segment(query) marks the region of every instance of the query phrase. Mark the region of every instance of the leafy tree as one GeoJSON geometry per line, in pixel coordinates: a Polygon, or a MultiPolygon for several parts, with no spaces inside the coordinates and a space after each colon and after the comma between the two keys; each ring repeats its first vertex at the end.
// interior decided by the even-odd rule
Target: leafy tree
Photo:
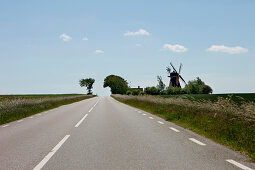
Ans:
{"type": "Polygon", "coordinates": [[[187,85],[185,87],[185,91],[190,94],[207,94],[212,93],[212,88],[204,83],[198,76],[195,80],[189,81],[187,85]]]}
{"type": "Polygon", "coordinates": [[[157,88],[161,94],[165,89],[166,85],[163,83],[162,78],[161,76],[157,76],[157,79],[158,83],[157,88]]]}
{"type": "Polygon", "coordinates": [[[83,86],[87,87],[87,92],[88,90],[87,94],[92,94],[92,91],[93,85],[95,81],[95,79],[91,78],[87,78],[85,79],[81,79],[79,82],[81,87],[85,87],[83,86]]]}
{"type": "Polygon", "coordinates": [[[110,87],[111,89],[111,93],[114,94],[126,94],[126,93],[128,89],[128,85],[127,81],[122,78],[122,77],[114,75],[110,75],[108,76],[104,79],[104,83],[103,87],[105,88],[106,87],[110,87]]]}

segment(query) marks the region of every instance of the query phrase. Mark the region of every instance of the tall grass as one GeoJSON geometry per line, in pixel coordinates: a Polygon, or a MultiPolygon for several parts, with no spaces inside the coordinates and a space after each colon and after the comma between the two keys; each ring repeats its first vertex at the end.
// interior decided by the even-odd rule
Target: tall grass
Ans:
{"type": "Polygon", "coordinates": [[[36,96],[38,95],[32,96],[34,95],[25,96],[19,95],[21,96],[5,96],[1,97],[0,104],[0,124],[3,124],[29,116],[39,112],[54,108],[62,105],[71,103],[83,100],[89,98],[93,97],[94,96],[82,95],[44,95],[36,96]]]}
{"type": "Polygon", "coordinates": [[[117,95],[113,95],[114,98],[122,102],[145,110],[155,114],[165,119],[176,123],[186,128],[188,128],[198,133],[208,137],[218,142],[231,147],[237,150],[247,154],[255,161],[255,106],[254,102],[242,102],[242,104],[238,104],[232,101],[230,97],[225,98],[219,97],[217,101],[202,100],[196,101],[183,98],[165,98],[153,96],[137,96],[117,95]]]}

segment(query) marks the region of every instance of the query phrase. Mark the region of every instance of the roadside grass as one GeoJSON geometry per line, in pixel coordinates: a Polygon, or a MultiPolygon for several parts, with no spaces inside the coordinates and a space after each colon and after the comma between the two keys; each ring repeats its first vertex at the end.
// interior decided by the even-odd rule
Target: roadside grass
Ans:
{"type": "Polygon", "coordinates": [[[191,94],[173,95],[160,95],[160,97],[167,98],[182,98],[191,100],[196,101],[208,101],[215,102],[217,101],[219,97],[226,98],[228,98],[237,104],[240,105],[243,103],[250,102],[255,102],[255,93],[234,93],[232,94],[191,94]]]}
{"type": "Polygon", "coordinates": [[[191,130],[197,133],[212,139],[217,142],[230,147],[234,149],[250,156],[251,160],[255,162],[255,104],[252,102],[244,102],[239,105],[229,99],[221,98],[214,102],[208,100],[203,102],[180,98],[164,98],[157,96],[138,96],[116,95],[112,95],[112,97],[119,101],[154,114],[165,119],[165,120],[173,122],[183,127],[191,130]]]}
{"type": "Polygon", "coordinates": [[[61,95],[57,94],[59,95],[0,95],[0,124],[3,124],[30,116],[40,112],[55,108],[60,106],[76,102],[93,97],[95,96],[91,95],[71,94],[65,94],[61,95]]]}

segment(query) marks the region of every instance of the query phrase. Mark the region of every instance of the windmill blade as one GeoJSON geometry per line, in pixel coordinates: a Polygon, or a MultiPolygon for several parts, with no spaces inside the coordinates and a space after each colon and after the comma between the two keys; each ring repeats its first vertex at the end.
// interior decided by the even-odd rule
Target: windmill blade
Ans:
{"type": "Polygon", "coordinates": [[[170,64],[174,70],[176,73],[177,71],[174,67],[172,63],[170,61],[170,64]]]}
{"type": "Polygon", "coordinates": [[[180,63],[179,72],[178,74],[180,75],[180,72],[182,67],[182,63],[180,63]]]}
{"type": "Polygon", "coordinates": [[[184,79],[183,79],[181,75],[180,76],[181,80],[185,83],[186,86],[187,84],[184,79]]]}

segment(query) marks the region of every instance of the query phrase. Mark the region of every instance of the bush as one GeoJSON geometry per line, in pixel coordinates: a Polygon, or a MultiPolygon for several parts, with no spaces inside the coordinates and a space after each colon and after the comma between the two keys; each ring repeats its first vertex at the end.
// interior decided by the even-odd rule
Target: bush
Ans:
{"type": "Polygon", "coordinates": [[[213,91],[211,87],[207,85],[204,85],[202,88],[202,93],[205,94],[209,94],[213,92],[213,91]]]}
{"type": "Polygon", "coordinates": [[[131,95],[132,93],[132,91],[128,90],[126,93],[126,95],[131,95]]]}
{"type": "Polygon", "coordinates": [[[185,89],[184,89],[177,87],[169,86],[167,90],[167,94],[171,95],[180,94],[186,94],[186,93],[185,89]]]}
{"type": "Polygon", "coordinates": [[[159,95],[160,93],[160,91],[154,86],[150,87],[146,87],[144,91],[146,93],[144,94],[155,95],[159,95]]]}
{"type": "Polygon", "coordinates": [[[141,91],[137,89],[132,91],[132,95],[135,95],[136,96],[140,94],[141,92],[141,91]]]}

